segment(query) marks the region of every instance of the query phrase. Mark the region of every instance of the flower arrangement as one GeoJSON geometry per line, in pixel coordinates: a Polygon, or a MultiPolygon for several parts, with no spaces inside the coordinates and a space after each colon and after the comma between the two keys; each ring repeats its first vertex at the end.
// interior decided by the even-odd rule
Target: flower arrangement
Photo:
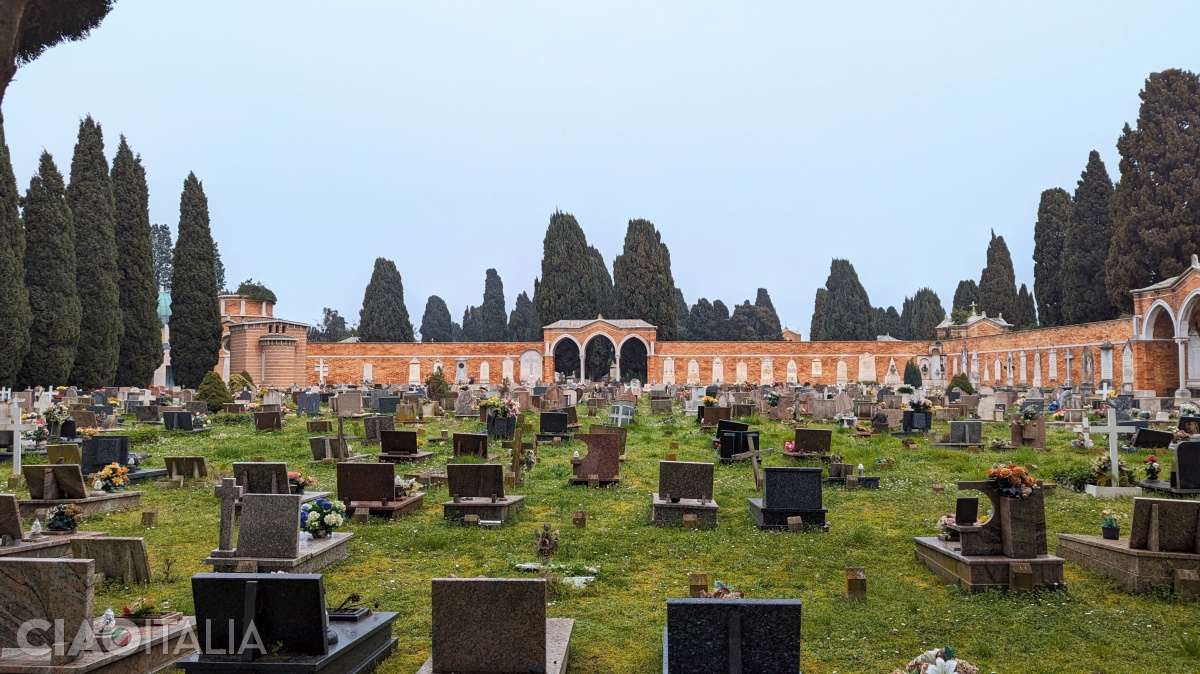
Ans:
{"type": "Polygon", "coordinates": [[[952,526],[956,524],[956,516],[953,514],[947,514],[940,517],[937,522],[937,528],[940,533],[945,533],[952,526]]]}
{"type": "Polygon", "coordinates": [[[395,480],[396,494],[398,498],[406,498],[415,494],[420,490],[422,486],[416,478],[406,480],[397,476],[395,480]]]}
{"type": "Polygon", "coordinates": [[[714,592],[700,591],[700,598],[717,598],[740,599],[745,598],[745,593],[740,590],[736,590],[720,581],[716,581],[714,592]]]}
{"type": "Polygon", "coordinates": [[[290,471],[286,474],[293,493],[303,493],[306,488],[315,486],[316,482],[315,476],[304,476],[301,472],[295,471],[290,471]]]}
{"type": "Polygon", "coordinates": [[[1023,427],[1041,418],[1042,414],[1033,407],[1027,407],[1018,414],[1012,417],[1012,422],[1016,425],[1023,427]]]}
{"type": "Polygon", "coordinates": [[[98,429],[94,428],[85,428],[78,431],[79,436],[83,438],[95,438],[98,434],[98,429]]]}
{"type": "Polygon", "coordinates": [[[1183,403],[1180,407],[1180,416],[1200,416],[1200,407],[1192,403],[1183,403]]]}
{"type": "Polygon", "coordinates": [[[871,433],[871,428],[867,425],[860,423],[856,423],[854,426],[854,431],[857,433],[871,433]]]}
{"type": "Polygon", "coordinates": [[[771,408],[777,407],[781,400],[781,396],[778,392],[774,391],[768,391],[764,396],[765,401],[771,408]]]}
{"type": "Polygon", "coordinates": [[[208,424],[208,418],[206,414],[193,414],[192,419],[193,425],[193,429],[202,428],[206,427],[208,424]]]}
{"type": "Polygon", "coordinates": [[[977,674],[979,668],[966,661],[955,658],[955,651],[947,646],[943,648],[927,651],[916,657],[907,664],[904,670],[893,670],[892,674],[977,674]]]}
{"type": "Polygon", "coordinates": [[[108,405],[114,408],[120,406],[120,400],[115,397],[109,397],[107,400],[108,405]]]}
{"type": "Polygon", "coordinates": [[[522,452],[522,456],[521,463],[523,471],[528,472],[533,470],[536,465],[536,452],[532,449],[524,449],[522,452]]]}
{"type": "Polygon", "coordinates": [[[892,468],[896,462],[894,458],[888,457],[878,457],[874,459],[874,465],[878,468],[892,468]]]}
{"type": "Polygon", "coordinates": [[[75,532],[84,515],[82,508],[73,504],[60,504],[51,508],[48,513],[47,527],[50,531],[67,532],[75,532]]]}
{"type": "Polygon", "coordinates": [[[96,482],[103,491],[108,492],[120,491],[126,488],[130,481],[128,477],[129,469],[113,461],[96,474],[96,482]]]}
{"type": "Polygon", "coordinates": [[[1142,462],[1145,467],[1146,479],[1152,481],[1157,480],[1161,469],[1160,464],[1159,464],[1155,455],[1153,453],[1147,457],[1142,462]]]}
{"type": "Polygon", "coordinates": [[[1025,498],[1030,496],[1036,487],[1036,482],[1028,473],[1024,467],[1008,464],[1010,465],[997,467],[987,470],[987,480],[993,483],[1002,495],[1018,498],[1025,498]]]}
{"type": "Polygon", "coordinates": [[[795,445],[794,441],[784,441],[784,452],[789,453],[794,453],[795,449],[795,445]]]}
{"type": "Polygon", "coordinates": [[[1190,439],[1191,434],[1184,430],[1180,429],[1175,431],[1174,436],[1174,440],[1179,441],[1186,441],[1190,439]]]}
{"type": "Polygon", "coordinates": [[[501,418],[506,418],[519,414],[519,406],[516,400],[511,398],[502,399],[496,396],[493,396],[479,402],[478,408],[489,410],[489,414],[501,418]]]}
{"type": "Polygon", "coordinates": [[[1120,520],[1124,519],[1126,516],[1111,509],[1105,509],[1101,512],[1102,516],[1101,527],[1109,529],[1120,527],[1120,520]]]}
{"type": "Polygon", "coordinates": [[[123,606],[121,610],[123,617],[130,618],[137,618],[160,614],[168,612],[170,605],[170,601],[166,600],[156,604],[145,598],[139,598],[131,604],[123,606]]]}
{"type": "Polygon", "coordinates": [[[900,385],[896,390],[898,394],[913,394],[916,390],[910,385],[900,385]]]}
{"type": "Polygon", "coordinates": [[[1119,485],[1112,485],[1112,467],[1110,457],[1106,454],[1094,458],[1091,463],[1091,478],[1096,486],[1130,486],[1133,482],[1133,475],[1132,470],[1128,468],[1123,459],[1118,458],[1118,465],[1119,485]]]}
{"type": "Polygon", "coordinates": [[[930,412],[933,408],[932,404],[929,401],[921,399],[923,400],[913,400],[908,403],[908,408],[914,412],[919,413],[930,412]]]}
{"type": "Polygon", "coordinates": [[[56,424],[61,424],[71,419],[71,416],[66,406],[60,403],[47,408],[43,413],[43,417],[47,423],[56,424]]]}
{"type": "Polygon", "coordinates": [[[323,538],[331,533],[344,522],[345,506],[339,501],[332,501],[322,498],[310,503],[304,504],[301,509],[301,530],[309,533],[315,538],[323,538]]]}
{"type": "Polygon", "coordinates": [[[31,443],[40,444],[49,439],[49,434],[44,425],[42,424],[37,424],[36,428],[31,431],[26,431],[22,433],[23,439],[31,443]]]}
{"type": "Polygon", "coordinates": [[[705,395],[701,400],[701,406],[715,406],[718,404],[718,400],[714,397],[705,395]]]}
{"type": "Polygon", "coordinates": [[[1060,409],[1053,412],[1053,418],[1057,421],[1061,421],[1065,419],[1065,411],[1060,409]]]}

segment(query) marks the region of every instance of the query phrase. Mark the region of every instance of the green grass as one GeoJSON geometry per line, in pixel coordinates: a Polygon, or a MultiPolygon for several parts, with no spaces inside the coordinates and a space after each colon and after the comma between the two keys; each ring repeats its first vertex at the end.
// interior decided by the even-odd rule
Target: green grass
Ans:
{"type": "MultiPolygon", "coordinates": [[[[893,437],[858,439],[835,432],[833,451],[883,477],[880,491],[826,489],[824,499],[831,525],[829,533],[760,532],[746,511],[746,498],[755,494],[748,464],[715,466],[719,526],[708,531],[650,526],[650,495],[657,483],[657,463],[677,440],[679,460],[714,461],[707,436],[688,419],[653,417],[644,404],[630,433],[620,486],[598,490],[567,486],[570,456],[582,443],[541,447],[539,464],[515,493],[526,495],[526,507],[500,529],[467,528],[444,522],[439,504],[449,498],[445,488],[427,489],[426,509],[403,520],[344,527],[355,534],[349,559],[324,570],[329,601],[334,605],[353,591],[400,615],[393,628],[400,646],[379,672],[412,674],[430,654],[430,578],[448,576],[515,576],[514,564],[535,560],[534,529],[548,521],[562,532],[556,563],[598,566],[601,574],[593,587],[555,591],[548,614],[575,619],[570,669],[574,674],[660,672],[665,599],[687,595],[687,573],[700,570],[757,598],[797,598],[803,600],[803,670],[810,673],[892,671],[923,650],[948,644],[986,672],[1200,671],[1200,637],[1195,636],[1200,609],[1162,596],[1129,594],[1107,578],[1066,565],[1067,591],[1012,596],[996,593],[970,596],[946,585],[914,561],[912,537],[936,534],[935,519],[954,510],[956,490],[933,493],[931,485],[983,477],[986,468],[998,463],[1037,463],[1040,478],[1088,461],[1091,454],[1070,449],[1068,432],[1049,432],[1050,451],[967,452],[927,447],[905,451],[893,437]],[[854,604],[844,600],[844,567],[866,567],[869,600],[854,604]],[[587,529],[573,529],[570,518],[577,508],[588,511],[587,529]],[[895,457],[894,469],[875,471],[875,457],[895,457]]],[[[146,539],[156,580],[148,589],[108,584],[96,595],[96,614],[138,598],[170,599],[175,608],[191,613],[190,575],[210,570],[201,562],[216,545],[219,511],[210,486],[172,490],[148,486],[141,505],[161,507],[158,527],[144,528],[138,510],[88,519],[83,528],[146,539]],[[168,557],[178,581],[165,582],[162,577],[168,557]]],[[[318,476],[317,490],[335,489],[333,466],[306,467],[310,455],[303,421],[292,420],[282,432],[255,433],[249,423],[218,426],[210,433],[189,435],[139,431],[138,450],[152,453],[149,467],[161,467],[163,455],[206,455],[211,472],[228,475],[233,462],[261,455],[318,476]]],[[[1133,501],[1102,502],[1061,490],[1046,501],[1050,549],[1056,546],[1055,532],[1099,534],[1100,511],[1110,506],[1128,515],[1133,501]]],[[[791,436],[790,425],[762,420],[763,446],[778,448],[791,436]]],[[[476,432],[477,422],[439,421],[428,426],[432,438],[443,428],[476,432]]],[[[430,446],[437,454],[432,466],[444,465],[448,447],[430,446]]],[[[984,435],[1005,435],[1007,427],[988,423],[984,435]]],[[[788,460],[778,455],[766,457],[767,465],[787,465],[788,460]]],[[[1141,454],[1125,457],[1128,464],[1140,467],[1141,454]]],[[[362,435],[361,424],[351,424],[346,433],[362,435]]]]}

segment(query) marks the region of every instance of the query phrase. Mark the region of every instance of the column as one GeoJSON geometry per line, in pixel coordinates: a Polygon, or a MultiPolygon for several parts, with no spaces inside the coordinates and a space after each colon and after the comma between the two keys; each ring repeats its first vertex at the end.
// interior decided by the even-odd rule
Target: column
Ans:
{"type": "Polygon", "coordinates": [[[1175,337],[1175,342],[1177,343],[1178,353],[1179,387],[1175,394],[1176,398],[1190,398],[1191,394],[1187,387],[1186,350],[1188,338],[1175,337]]]}

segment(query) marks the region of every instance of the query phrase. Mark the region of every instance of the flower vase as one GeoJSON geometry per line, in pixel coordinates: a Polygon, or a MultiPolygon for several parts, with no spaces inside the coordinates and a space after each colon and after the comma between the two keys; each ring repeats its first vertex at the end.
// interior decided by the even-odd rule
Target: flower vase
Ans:
{"type": "Polygon", "coordinates": [[[328,532],[324,530],[319,530],[311,534],[314,539],[324,539],[328,537],[328,532]]]}
{"type": "Polygon", "coordinates": [[[305,488],[301,485],[297,485],[293,484],[290,487],[290,493],[294,495],[298,495],[303,494],[305,488]]]}
{"type": "Polygon", "coordinates": [[[1102,535],[1105,540],[1119,540],[1120,536],[1120,525],[1110,527],[1102,526],[1102,535]]]}

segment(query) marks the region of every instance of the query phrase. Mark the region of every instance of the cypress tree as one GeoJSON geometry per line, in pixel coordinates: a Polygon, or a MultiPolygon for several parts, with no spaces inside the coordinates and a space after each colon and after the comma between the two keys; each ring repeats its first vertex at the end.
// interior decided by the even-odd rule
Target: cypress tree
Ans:
{"type": "Polygon", "coordinates": [[[867,341],[874,340],[875,336],[872,324],[872,307],[867,294],[850,262],[843,259],[834,259],[831,264],[831,270],[826,282],[825,317],[821,332],[824,339],[830,341],[867,341]]]}
{"type": "Polygon", "coordinates": [[[734,310],[726,326],[726,339],[730,341],[758,341],[760,337],[756,324],[755,312],[757,308],[751,305],[748,300],[741,305],[736,305],[734,310]]]}
{"type": "Polygon", "coordinates": [[[823,329],[825,318],[827,291],[824,287],[819,287],[816,291],[814,302],[814,308],[810,324],[810,341],[825,341],[823,329]]]}
{"type": "Polygon", "coordinates": [[[758,288],[754,306],[760,309],[759,313],[761,324],[759,328],[759,339],[766,341],[777,341],[782,340],[782,326],[768,291],[764,288],[758,288]]]}
{"type": "Polygon", "coordinates": [[[173,279],[171,289],[171,316],[169,322],[172,367],[175,383],[196,389],[217,364],[222,333],[214,259],[214,248],[211,234],[207,199],[202,184],[193,173],[188,173],[181,195],[178,235],[173,258],[173,279]]]}
{"type": "MultiPolygon", "coordinates": [[[[108,386],[114,382],[119,356],[119,347],[123,334],[115,228],[115,210],[113,186],[103,147],[102,128],[89,116],[81,122],[71,170],[71,181],[67,191],[67,203],[71,210],[76,237],[77,269],[77,285],[82,308],[81,337],[78,341],[70,381],[75,385],[90,389],[108,386]]],[[[213,358],[217,355],[214,345],[213,358]]]]}
{"type": "Polygon", "coordinates": [[[219,247],[217,242],[214,238],[213,245],[214,271],[219,295],[227,292],[225,269],[219,253],[219,247]]]}
{"type": "Polygon", "coordinates": [[[600,314],[611,316],[614,302],[612,280],[598,250],[588,245],[585,237],[574,216],[557,210],[552,216],[545,236],[540,282],[535,283],[534,305],[541,320],[545,326],[564,319],[594,319],[600,314]]]}
{"type": "Polygon", "coordinates": [[[936,338],[936,326],[945,319],[946,314],[937,294],[929,288],[920,288],[912,298],[906,298],[903,304],[903,310],[900,316],[902,339],[913,340],[932,340],[936,338]]]}
{"type": "Polygon", "coordinates": [[[359,329],[359,339],[363,342],[414,342],[414,333],[404,301],[402,279],[393,261],[381,257],[376,259],[371,279],[365,290],[363,304],[360,314],[359,329]]]}
{"type": "Polygon", "coordinates": [[[112,8],[115,0],[25,0],[17,3],[10,3],[5,12],[9,20],[5,30],[0,33],[0,53],[6,56],[0,64],[0,102],[3,97],[18,68],[35,60],[47,49],[63,42],[77,41],[86,38],[91,30],[97,27],[112,8]]]}
{"type": "Polygon", "coordinates": [[[677,329],[676,340],[685,340],[692,339],[688,332],[687,327],[689,315],[689,307],[681,289],[675,288],[675,297],[677,317],[677,329]]]}
{"type": "Polygon", "coordinates": [[[644,320],[657,327],[657,338],[662,341],[672,341],[678,339],[678,309],[669,251],[652,223],[642,218],[628,221],[623,252],[613,260],[613,277],[616,302],[615,317],[644,320]]]}
{"type": "Polygon", "coordinates": [[[42,151],[38,173],[31,180],[24,202],[24,216],[26,235],[25,273],[33,319],[30,329],[31,347],[17,378],[18,387],[25,388],[41,385],[48,387],[67,382],[75,357],[76,344],[80,333],[81,307],[76,282],[75,239],[71,213],[66,203],[64,180],[49,152],[42,151]]]}
{"type": "Polygon", "coordinates": [[[1126,124],[1116,145],[1121,157],[1119,168],[1121,176],[1113,197],[1114,232],[1106,265],[1106,282],[1109,298],[1120,311],[1132,311],[1131,290],[1148,286],[1180,273],[1190,265],[1190,256],[1200,251],[1200,215],[1197,176],[1200,170],[1200,79],[1192,72],[1172,69],[1150,75],[1142,91],[1136,131],[1126,124]]]}
{"type": "Polygon", "coordinates": [[[689,314],[687,330],[691,339],[697,341],[713,341],[719,339],[715,331],[713,305],[705,298],[699,298],[696,304],[692,306],[689,314]]]}
{"type": "Polygon", "coordinates": [[[196,392],[196,399],[206,403],[210,412],[220,412],[224,404],[233,402],[232,395],[217,372],[210,370],[204,374],[196,392]]]}
{"type": "Polygon", "coordinates": [[[1062,290],[1063,286],[1062,265],[1064,238],[1071,215],[1072,201],[1070,194],[1062,188],[1054,188],[1043,191],[1040,198],[1037,221],[1035,225],[1034,266],[1034,290],[1037,300],[1038,316],[1042,326],[1055,326],[1063,324],[1062,290]]]}
{"type": "Polygon", "coordinates": [[[993,230],[987,251],[987,266],[983,269],[979,286],[979,309],[992,318],[1008,317],[1004,320],[1011,322],[1017,311],[1017,291],[1014,272],[1010,253],[1002,236],[996,236],[993,230]]]}
{"type": "Polygon", "coordinates": [[[923,385],[923,381],[920,370],[912,360],[908,360],[905,365],[903,379],[904,383],[915,388],[919,388],[923,385]]]}
{"type": "Polygon", "coordinates": [[[451,316],[445,301],[438,296],[433,295],[428,298],[419,330],[422,342],[452,342],[451,316]]]}
{"type": "Polygon", "coordinates": [[[451,332],[452,342],[463,342],[463,332],[462,328],[459,323],[455,322],[451,322],[451,332]]]}
{"type": "Polygon", "coordinates": [[[901,316],[896,310],[894,306],[890,306],[886,309],[879,307],[875,307],[872,311],[872,325],[877,336],[883,336],[887,335],[900,339],[904,339],[904,329],[901,320],[901,316]]]}
{"type": "Polygon", "coordinates": [[[478,308],[479,319],[477,341],[500,342],[508,341],[507,317],[505,309],[505,301],[502,281],[495,269],[488,268],[485,275],[485,285],[482,304],[478,308]]]}
{"type": "Polygon", "coordinates": [[[1026,284],[1022,283],[1019,289],[1017,306],[1018,310],[1017,315],[1019,322],[1013,321],[1020,328],[1037,328],[1038,322],[1035,304],[1033,296],[1028,291],[1026,284]]]}
{"type": "Polygon", "coordinates": [[[335,343],[351,337],[352,331],[347,328],[345,318],[339,315],[338,311],[324,306],[322,319],[318,325],[312,326],[308,329],[308,342],[313,343],[335,343]]]}
{"type": "Polygon", "coordinates": [[[151,225],[154,262],[156,281],[160,288],[170,290],[173,266],[173,245],[170,227],[164,224],[151,225]]]}
{"type": "Polygon", "coordinates": [[[470,306],[464,310],[462,325],[462,335],[463,341],[470,342],[475,342],[482,341],[478,307],[470,306]]]}
{"type": "Polygon", "coordinates": [[[1110,209],[1113,191],[1113,186],[1098,152],[1093,149],[1078,183],[1064,236],[1061,266],[1061,307],[1064,325],[1111,319],[1116,315],[1115,309],[1107,294],[1105,279],[1105,265],[1113,229],[1110,209]]]}
{"type": "Polygon", "coordinates": [[[970,312],[972,303],[978,305],[979,299],[979,288],[977,283],[973,280],[968,279],[960,281],[955,292],[952,305],[952,309],[961,309],[970,312]]]}
{"type": "Polygon", "coordinates": [[[516,299],[513,310],[510,314],[508,328],[510,341],[519,342],[536,342],[542,340],[542,326],[532,301],[526,292],[521,292],[516,299]]]}
{"type": "Polygon", "coordinates": [[[727,307],[720,299],[712,301],[712,325],[713,337],[710,339],[719,340],[729,340],[729,323],[731,315],[727,307]]]}
{"type": "Polygon", "coordinates": [[[26,252],[25,236],[18,208],[20,198],[8,148],[0,127],[0,344],[5,345],[0,351],[0,386],[9,387],[14,385],[23,360],[30,347],[30,327],[33,320],[30,305],[30,297],[26,284],[25,256],[26,252]]]}
{"type": "Polygon", "coordinates": [[[124,334],[121,340],[115,382],[119,386],[146,386],[151,383],[155,371],[163,360],[161,321],[157,313],[158,298],[148,206],[148,190],[145,171],[139,155],[135,157],[122,134],[112,170],[115,211],[115,235],[118,255],[119,295],[124,334]]]}

